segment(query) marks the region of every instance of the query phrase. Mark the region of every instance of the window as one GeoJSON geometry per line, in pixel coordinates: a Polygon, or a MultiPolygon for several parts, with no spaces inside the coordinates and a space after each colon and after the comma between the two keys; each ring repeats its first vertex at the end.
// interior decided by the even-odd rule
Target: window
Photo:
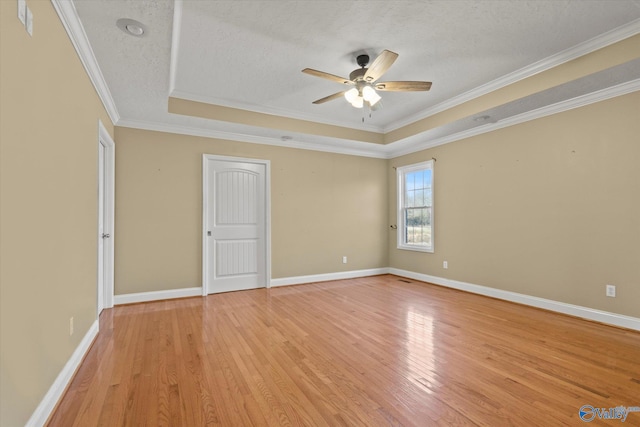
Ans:
{"type": "Polygon", "coordinates": [[[430,252],[434,252],[433,231],[433,160],[397,168],[398,198],[398,248],[403,249],[430,252]]]}

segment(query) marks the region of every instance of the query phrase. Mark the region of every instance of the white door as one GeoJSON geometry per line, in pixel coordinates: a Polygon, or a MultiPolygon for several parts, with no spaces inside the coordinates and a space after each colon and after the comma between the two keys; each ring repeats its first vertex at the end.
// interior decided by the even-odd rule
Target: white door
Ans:
{"type": "Polygon", "coordinates": [[[214,293],[267,287],[268,269],[268,217],[267,212],[268,196],[268,162],[223,159],[205,155],[204,166],[204,229],[203,260],[205,289],[206,293],[214,293]]]}
{"type": "Polygon", "coordinates": [[[105,308],[113,308],[113,259],[114,252],[113,241],[114,219],[114,202],[115,144],[103,125],[99,121],[98,156],[98,219],[97,240],[98,244],[97,277],[97,315],[105,308]]]}
{"type": "Polygon", "coordinates": [[[105,267],[104,269],[105,253],[104,234],[105,228],[105,164],[105,147],[101,141],[99,141],[98,148],[98,271],[97,310],[99,316],[104,307],[104,296],[105,282],[104,277],[105,267]]]}

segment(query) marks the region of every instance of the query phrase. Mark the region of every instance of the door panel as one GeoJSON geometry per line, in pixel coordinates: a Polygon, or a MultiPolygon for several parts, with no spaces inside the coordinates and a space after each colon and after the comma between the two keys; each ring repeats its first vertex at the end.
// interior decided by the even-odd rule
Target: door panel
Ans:
{"type": "Polygon", "coordinates": [[[215,190],[217,194],[216,213],[216,224],[221,225],[256,225],[258,216],[256,195],[259,176],[257,173],[243,170],[221,170],[216,172],[216,183],[215,190]]]}
{"type": "Polygon", "coordinates": [[[258,264],[257,259],[258,253],[257,249],[258,239],[253,239],[249,240],[216,240],[216,276],[220,277],[244,274],[258,274],[258,264]]]}
{"type": "Polygon", "coordinates": [[[205,237],[206,263],[206,279],[207,293],[212,293],[266,287],[266,165],[257,163],[208,159],[206,165],[207,180],[205,237]]]}

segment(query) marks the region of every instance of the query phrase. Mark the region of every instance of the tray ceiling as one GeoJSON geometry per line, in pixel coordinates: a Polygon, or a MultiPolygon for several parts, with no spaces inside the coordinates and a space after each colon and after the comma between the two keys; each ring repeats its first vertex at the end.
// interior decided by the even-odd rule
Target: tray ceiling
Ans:
{"type": "MultiPolygon", "coordinates": [[[[435,1],[254,1],[76,0],[72,1],[118,114],[117,125],[178,130],[191,133],[268,143],[302,143],[363,153],[370,149],[382,156],[380,145],[402,143],[404,138],[390,141],[383,136],[459,103],[540,71],[540,64],[558,65],[568,53],[575,55],[576,47],[610,43],[640,32],[640,0],[435,1]],[[381,80],[426,80],[434,82],[430,92],[382,93],[384,107],[370,115],[349,105],[341,98],[318,106],[311,101],[341,90],[342,85],[303,74],[301,69],[308,67],[343,76],[358,68],[354,56],[364,52],[373,58],[385,48],[398,53],[399,58],[381,80]],[[217,113],[187,115],[170,107],[170,97],[212,106],[217,113]],[[144,24],[147,30],[143,37],[128,36],[115,25],[118,18],[132,18],[144,24]],[[355,134],[381,133],[379,140],[349,136],[355,134]],[[260,123],[255,114],[269,115],[270,127],[260,123]],[[312,131],[313,126],[331,131],[312,131]]],[[[499,112],[504,117],[522,113],[522,109],[536,108],[570,98],[640,78],[640,66],[626,66],[571,85],[556,91],[542,91],[533,99],[507,104],[499,112]]],[[[439,138],[470,125],[468,117],[463,122],[412,134],[408,139],[427,141],[435,135],[439,138]]]]}

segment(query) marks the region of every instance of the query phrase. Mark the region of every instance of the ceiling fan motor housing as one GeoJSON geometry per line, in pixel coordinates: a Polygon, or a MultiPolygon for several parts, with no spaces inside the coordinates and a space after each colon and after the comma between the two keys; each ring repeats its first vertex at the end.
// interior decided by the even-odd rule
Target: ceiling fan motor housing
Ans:
{"type": "Polygon", "coordinates": [[[364,54],[362,55],[358,55],[356,59],[357,63],[359,66],[364,68],[369,62],[369,59],[370,61],[369,55],[364,54]]]}
{"type": "Polygon", "coordinates": [[[357,82],[359,80],[363,80],[365,74],[368,69],[369,68],[359,68],[361,69],[357,69],[350,73],[349,77],[351,81],[357,82]]]}

